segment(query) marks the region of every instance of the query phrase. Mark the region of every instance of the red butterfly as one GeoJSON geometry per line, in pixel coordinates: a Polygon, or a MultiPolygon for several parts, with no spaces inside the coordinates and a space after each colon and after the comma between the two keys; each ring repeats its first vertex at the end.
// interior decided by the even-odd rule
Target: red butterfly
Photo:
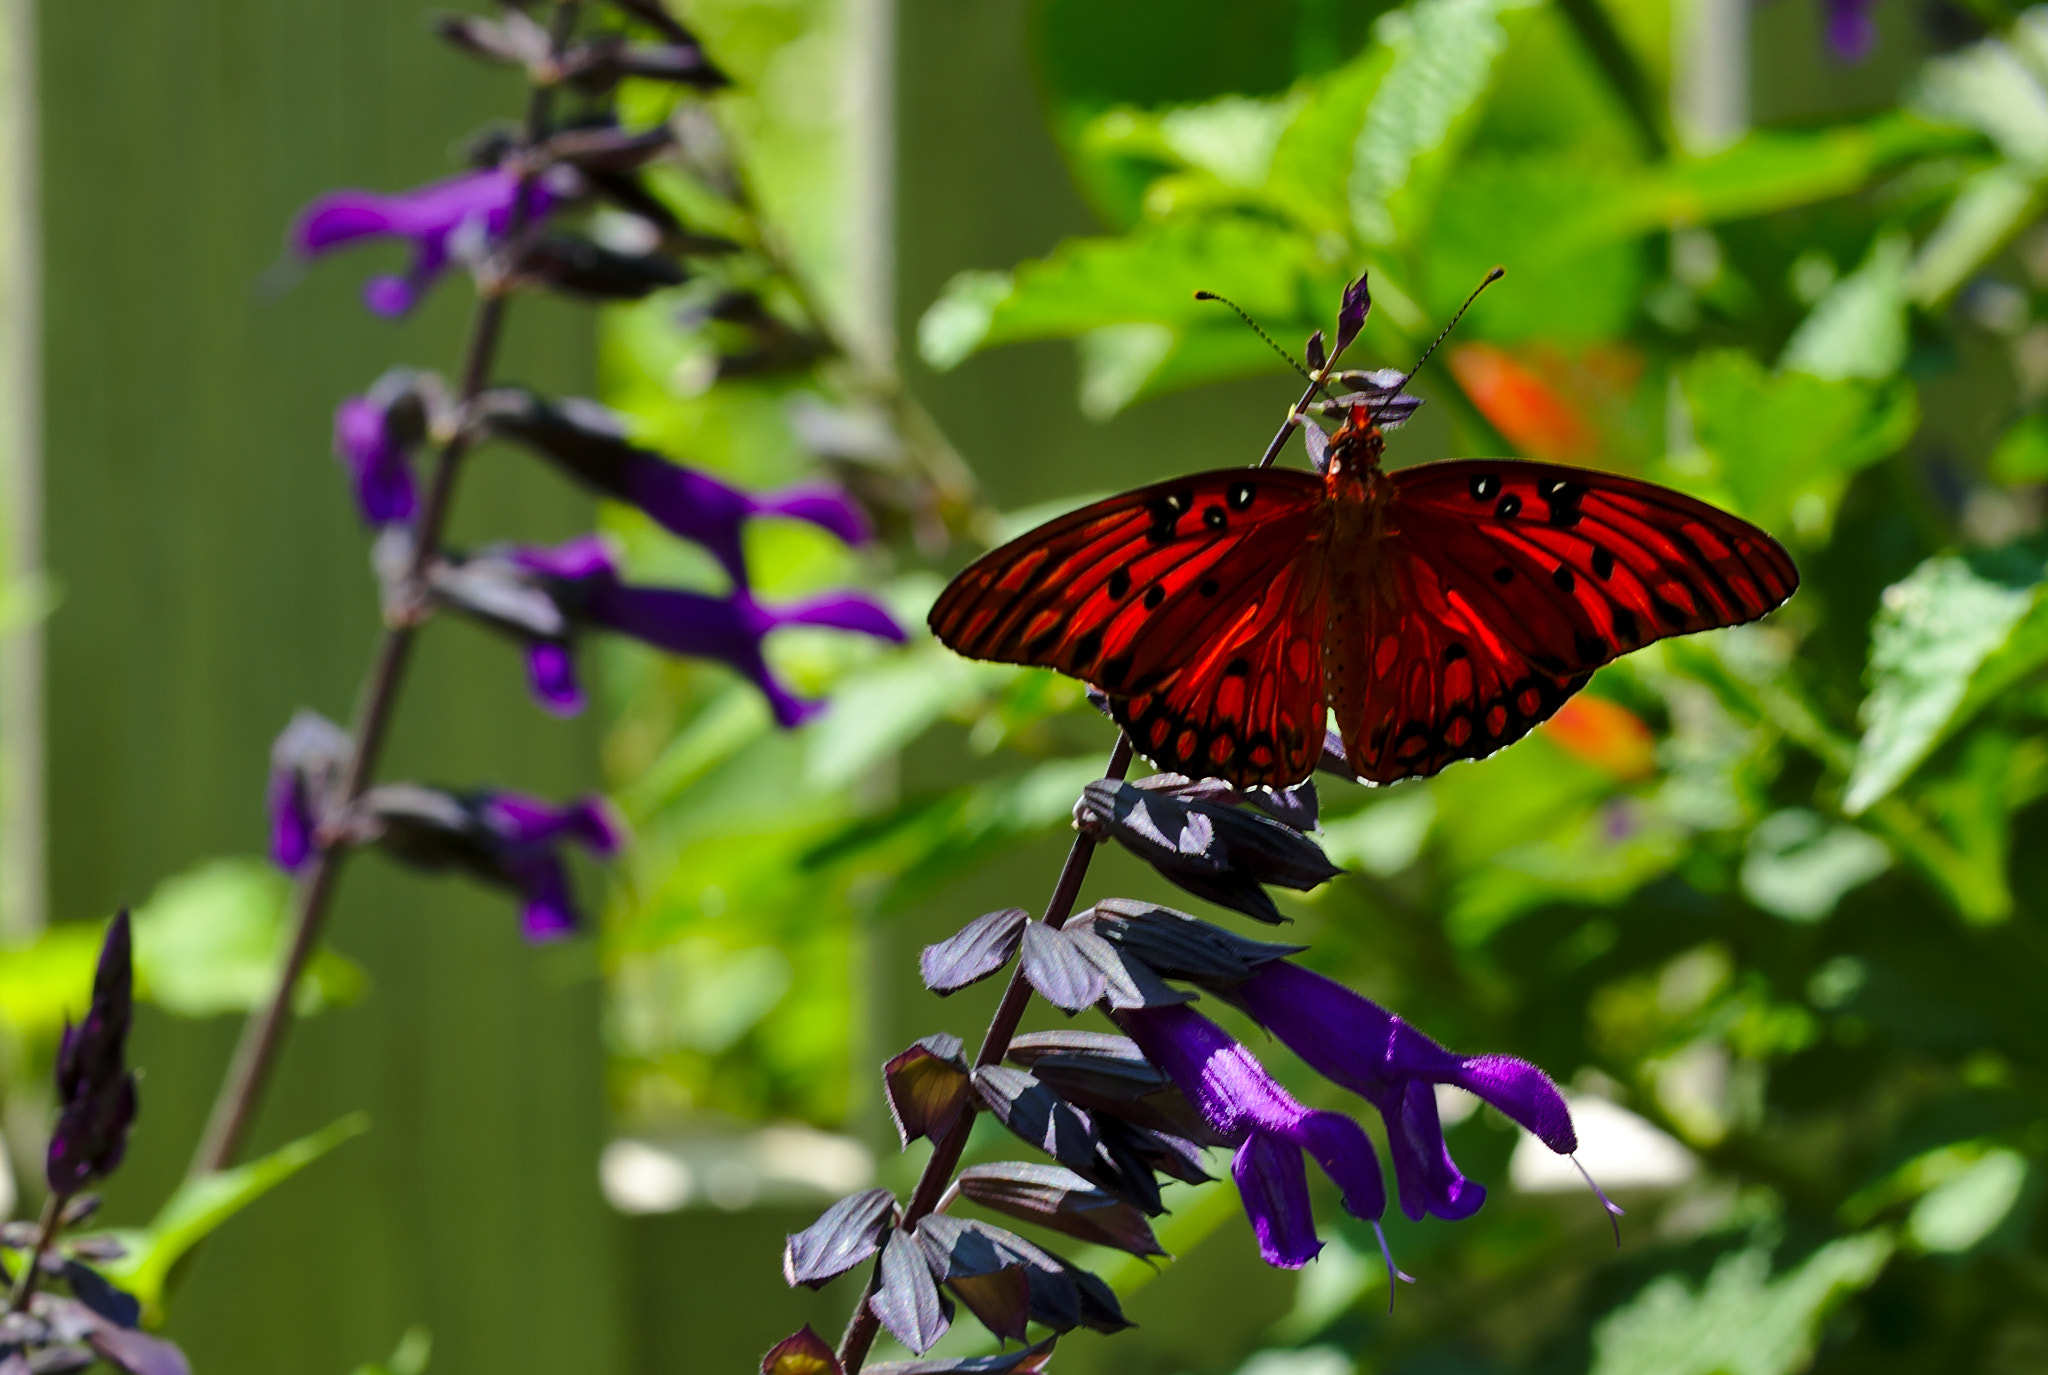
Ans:
{"type": "Polygon", "coordinates": [[[1325,473],[1246,467],[1196,474],[1108,498],[1050,522],[972,563],[943,591],[928,619],[939,640],[967,657],[1051,668],[1099,686],[1136,747],[1162,768],[1246,786],[1287,787],[1307,778],[1323,752],[1327,707],[1334,710],[1347,762],[1360,778],[1380,783],[1435,774],[1453,761],[1489,756],[1550,716],[1601,666],[1653,640],[1756,620],[1786,600],[1799,584],[1791,559],[1765,531],[1657,484],[1599,471],[1516,460],[1448,460],[1387,472],[1373,407],[1355,404],[1328,443],[1325,473]]]}

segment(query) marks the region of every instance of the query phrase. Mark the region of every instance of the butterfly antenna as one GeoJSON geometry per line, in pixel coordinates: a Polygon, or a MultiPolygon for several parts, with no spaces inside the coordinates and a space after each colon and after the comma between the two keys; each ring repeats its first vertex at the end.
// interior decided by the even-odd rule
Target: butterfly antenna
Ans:
{"type": "Polygon", "coordinates": [[[1495,266],[1468,297],[1441,332],[1404,376],[1392,394],[1397,396],[1428,359],[1445,340],[1484,290],[1505,275],[1504,267],[1495,266]]]}
{"type": "Polygon", "coordinates": [[[1284,348],[1276,342],[1241,308],[1227,298],[1205,290],[1198,290],[1194,294],[1196,300],[1220,302],[1230,309],[1255,333],[1265,342],[1311,385],[1321,387],[1322,379],[1308,370],[1284,348]]]}

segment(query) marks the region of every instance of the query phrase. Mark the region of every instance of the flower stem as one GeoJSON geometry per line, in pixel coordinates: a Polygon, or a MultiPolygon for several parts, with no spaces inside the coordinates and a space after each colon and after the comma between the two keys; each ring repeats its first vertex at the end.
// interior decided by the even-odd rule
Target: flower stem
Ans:
{"type": "Polygon", "coordinates": [[[67,1193],[56,1192],[47,1197],[36,1238],[25,1259],[23,1273],[17,1278],[8,1306],[8,1313],[19,1313],[26,1310],[37,1286],[41,1271],[40,1258],[53,1241],[59,1226],[63,1211],[71,1196],[67,1193]]]}
{"type": "MultiPolygon", "coordinates": [[[[971,1100],[932,1151],[902,1218],[901,1228],[908,1230],[932,1211],[948,1186],[970,1136],[976,1110],[971,1100]]],[[[1020,968],[1012,975],[975,1058],[976,1068],[994,1065],[1004,1058],[1033,993],[1020,968]]],[[[1058,930],[1069,919],[1098,842],[1084,831],[1076,836],[1043,917],[1046,925],[1058,930]]],[[[842,1339],[839,1357],[847,1375],[857,1375],[877,1336],[879,1321],[868,1301],[879,1283],[879,1262],[842,1339]]],[[[1129,736],[1120,733],[1104,771],[1104,778],[1121,781],[1129,772],[1134,752],[1129,736]]]]}
{"type": "MultiPolygon", "coordinates": [[[[321,937],[347,847],[331,842],[318,848],[293,892],[291,941],[272,996],[246,1023],[189,1170],[194,1177],[223,1170],[234,1162],[266,1089],[291,1018],[293,993],[321,937]]],[[[360,695],[352,731],[353,747],[341,790],[342,806],[352,805],[370,785],[392,720],[420,621],[409,613],[390,622],[381,635],[360,695]]],[[[443,444],[414,532],[412,560],[405,583],[407,599],[417,600],[429,560],[438,550],[451,508],[457,479],[471,440],[464,427],[443,444]]],[[[503,331],[508,299],[502,280],[486,283],[472,320],[461,373],[459,403],[466,406],[487,388],[503,331]]],[[[552,125],[553,86],[535,87],[528,106],[525,135],[529,148],[543,141],[552,125]]],[[[556,0],[551,31],[555,52],[563,49],[577,16],[577,0],[556,0]]],[[[515,245],[526,226],[527,190],[537,173],[528,170],[514,199],[505,242],[515,245]]]]}

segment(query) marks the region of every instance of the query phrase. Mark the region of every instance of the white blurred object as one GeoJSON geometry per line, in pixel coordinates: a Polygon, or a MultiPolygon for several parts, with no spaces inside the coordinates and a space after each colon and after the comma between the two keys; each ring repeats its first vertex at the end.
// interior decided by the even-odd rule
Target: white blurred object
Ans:
{"type": "Polygon", "coordinates": [[[11,1159],[7,1150],[4,1137],[0,1137],[0,1220],[12,1219],[17,1197],[11,1159]]]}
{"type": "Polygon", "coordinates": [[[608,1202],[620,1212],[630,1214],[664,1213],[690,1206],[709,1206],[732,1212],[757,1205],[835,1198],[869,1184],[875,1167],[870,1151],[857,1140],[800,1126],[776,1126],[748,1132],[687,1135],[657,1140],[624,1137],[609,1144],[600,1157],[600,1181],[608,1202]]]}
{"type": "MultiPolygon", "coordinates": [[[[1668,1188],[1689,1180],[1697,1171],[1697,1161],[1679,1142],[1636,1115],[1604,1099],[1588,1096],[1568,1098],[1579,1142],[1578,1161],[1601,1187],[1610,1191],[1637,1188],[1668,1188]]],[[[1510,1161],[1510,1183],[1519,1192],[1534,1193],[1582,1190],[1587,1186],[1569,1158],[1552,1152],[1533,1136],[1524,1132],[1510,1161]]]]}

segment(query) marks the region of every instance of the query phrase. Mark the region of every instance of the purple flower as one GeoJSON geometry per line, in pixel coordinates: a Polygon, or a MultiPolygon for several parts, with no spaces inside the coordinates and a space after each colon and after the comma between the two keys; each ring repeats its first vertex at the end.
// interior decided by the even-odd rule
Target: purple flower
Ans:
{"type": "Polygon", "coordinates": [[[637,507],[668,531],[703,546],[717,558],[736,587],[748,586],[741,536],[745,522],[756,516],[779,516],[811,523],[856,546],[872,537],[866,514],[844,493],[826,484],[802,484],[767,493],[748,494],[631,443],[617,417],[600,405],[574,398],[550,403],[520,389],[500,389],[481,399],[478,410],[493,432],[523,443],[596,491],[637,507]]]}
{"type": "MultiPolygon", "coordinates": [[[[404,275],[374,277],[365,286],[365,303],[374,312],[391,318],[405,314],[452,261],[503,239],[509,233],[522,176],[509,166],[469,172],[390,196],[356,189],[335,191],[317,198],[301,215],[290,232],[291,247],[307,258],[368,238],[400,238],[412,244],[413,260],[404,275]]],[[[541,220],[556,203],[557,193],[544,178],[527,184],[524,212],[529,223],[541,220]]]]}
{"type": "Polygon", "coordinates": [[[360,511],[372,527],[407,522],[413,517],[418,502],[410,460],[411,449],[426,438],[436,413],[447,406],[437,378],[408,369],[393,369],[378,380],[365,395],[343,399],[334,416],[334,451],[353,481],[360,511]]]}
{"type": "Polygon", "coordinates": [[[512,890],[523,899],[522,926],[528,940],[548,940],[571,934],[582,925],[560,848],[570,841],[603,858],[617,853],[621,835],[602,800],[586,797],[559,808],[544,800],[512,792],[485,790],[461,795],[416,784],[400,783],[371,788],[356,804],[351,820],[352,839],[374,842],[398,858],[425,869],[459,868],[491,884],[512,890]]]}
{"type": "Polygon", "coordinates": [[[1373,1103],[1385,1120],[1402,1211],[1414,1220],[1427,1214],[1453,1220],[1471,1216],[1485,1199],[1484,1187],[1463,1177],[1447,1150],[1432,1087],[1449,1083],[1468,1090],[1535,1134],[1553,1151],[1570,1155],[1578,1146],[1567,1105],[1547,1074],[1524,1060],[1498,1055],[1467,1057],[1454,1054],[1376,1004],[1336,982],[1284,960],[1263,963],[1225,993],[1319,1073],[1373,1103]]]}
{"type": "Polygon", "coordinates": [[[437,598],[528,642],[530,684],[543,705],[563,715],[579,711],[584,701],[569,646],[575,636],[595,629],[622,634],[673,654],[720,660],[754,681],[768,698],[778,724],[795,726],[822,709],[822,704],[797,698],[771,673],[761,646],[767,635],[778,628],[801,625],[835,628],[901,643],[905,634],[876,600],[860,592],[836,592],[777,608],[762,606],[743,588],[725,597],[625,584],[601,539],[591,535],[554,548],[515,546],[483,553],[469,560],[444,559],[430,570],[429,582],[437,598]]]}
{"type": "Polygon", "coordinates": [[[353,751],[352,739],[343,729],[314,712],[300,711],[273,743],[267,801],[271,827],[271,856],[285,871],[296,873],[322,845],[320,829],[337,803],[344,769],[353,751]]]}
{"type": "Polygon", "coordinates": [[[1871,13],[1875,0],[1824,0],[1827,42],[1834,55],[1845,62],[1857,62],[1867,56],[1874,46],[1877,37],[1875,23],[1871,13]]]}
{"type": "Polygon", "coordinates": [[[113,1171],[120,1164],[137,1108],[135,1079],[124,1064],[124,1044],[132,1016],[131,924],[125,909],[109,924],[97,966],[89,1009],[80,1024],[65,1026],[57,1056],[55,1074],[59,1113],[46,1156],[46,1178],[52,1194],[65,1198],[113,1171]]]}
{"type": "Polygon", "coordinates": [[[1339,1113],[1308,1109],[1293,1099],[1246,1049],[1210,1020],[1184,1005],[1125,1010],[1118,1018],[1149,1060],[1176,1083],[1217,1133],[1237,1148],[1231,1169],[1266,1263],[1297,1269],[1319,1254],[1302,1151],[1314,1157],[1339,1188],[1346,1211],[1377,1226],[1387,1201],[1377,1159],[1367,1136],[1355,1121],[1339,1113]]]}

